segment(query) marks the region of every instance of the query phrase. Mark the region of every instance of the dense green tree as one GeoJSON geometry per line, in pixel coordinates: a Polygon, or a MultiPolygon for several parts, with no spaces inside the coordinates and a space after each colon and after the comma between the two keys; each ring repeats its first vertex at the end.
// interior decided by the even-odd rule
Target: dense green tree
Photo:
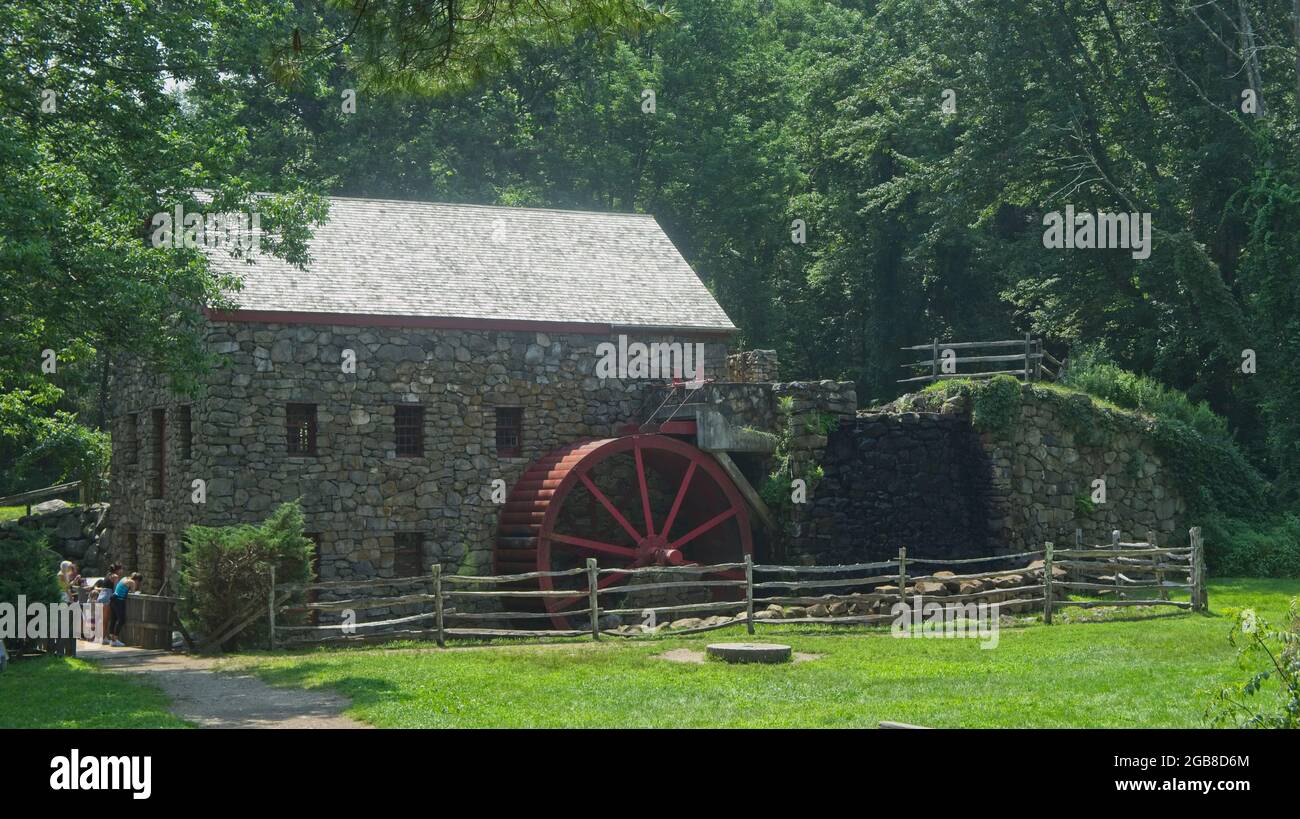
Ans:
{"type": "Polygon", "coordinates": [[[1084,346],[1210,403],[1289,498],[1300,484],[1299,325],[1297,31],[1292,0],[1039,0],[1010,4],[996,0],[677,0],[666,13],[638,2],[397,0],[364,4],[244,0],[161,5],[167,13],[145,15],[136,5],[59,0],[53,14],[0,11],[11,72],[3,78],[0,272],[16,283],[2,290],[5,392],[30,392],[26,406],[90,408],[99,349],[150,350],[158,362],[185,371],[198,353],[190,343],[194,304],[219,290],[197,259],[140,244],[140,220],[193,187],[209,187],[236,204],[258,189],[284,194],[278,217],[309,223],[309,193],[653,212],[742,329],[740,344],[779,348],[787,377],[851,377],[865,399],[889,399],[902,391],[903,346],[938,336],[966,340],[1041,334],[1061,356],[1084,346]],[[1043,216],[1069,205],[1080,211],[1151,213],[1151,257],[1137,260],[1126,250],[1063,251],[1043,247],[1043,216]],[[50,392],[50,379],[18,378],[50,344],[66,351],[68,396],[50,392]],[[39,113],[39,90],[49,86],[66,102],[57,119],[39,113]],[[1258,355],[1258,374],[1240,371],[1246,348],[1258,355]],[[806,243],[791,241],[795,219],[804,223],[806,243]]]}

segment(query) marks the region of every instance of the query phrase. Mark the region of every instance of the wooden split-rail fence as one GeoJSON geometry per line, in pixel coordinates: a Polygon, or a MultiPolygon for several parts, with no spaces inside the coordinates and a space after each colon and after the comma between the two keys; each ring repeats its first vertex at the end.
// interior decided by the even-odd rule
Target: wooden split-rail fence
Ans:
{"type": "MultiPolygon", "coordinates": [[[[1160,549],[1154,532],[1149,530],[1146,541],[1123,542],[1119,530],[1113,530],[1110,544],[1083,548],[1081,531],[1076,530],[1076,548],[1069,550],[1054,550],[1051,543],[1046,546],[1053,566],[1065,572],[1065,580],[1053,581],[1068,593],[1075,592],[1102,599],[1055,602],[1056,606],[1096,607],[1101,606],[1167,606],[1202,611],[1208,606],[1205,584],[1204,542],[1200,526],[1189,529],[1189,546],[1160,549]],[[1170,600],[1170,590],[1187,591],[1190,599],[1185,601],[1170,600]]],[[[1051,622],[1051,605],[1044,612],[1044,621],[1051,622]]]]}
{"type": "Polygon", "coordinates": [[[88,496],[86,487],[78,480],[0,498],[0,506],[24,506],[26,510],[26,515],[31,516],[33,504],[43,500],[68,495],[74,492],[78,494],[79,502],[86,503],[96,499],[88,496]]]}
{"type": "Polygon", "coordinates": [[[965,378],[970,379],[987,378],[999,375],[1012,375],[1027,381],[1056,380],[1060,378],[1065,365],[1044,349],[1042,341],[1027,334],[1023,339],[967,342],[942,342],[935,338],[931,343],[900,348],[907,352],[929,352],[931,357],[920,361],[903,363],[902,367],[929,371],[913,377],[899,379],[897,383],[926,382],[965,378]],[[980,365],[972,371],[969,365],[980,365]]]}
{"type": "Polygon", "coordinates": [[[594,559],[570,570],[489,576],[444,574],[437,563],[425,576],[276,585],[273,575],[267,604],[271,648],[309,644],[431,639],[441,645],[453,638],[632,637],[657,633],[690,634],[743,623],[752,635],[758,626],[792,624],[872,625],[895,621],[894,604],[984,604],[1013,611],[1041,609],[1045,622],[1051,624],[1054,610],[1071,606],[1167,606],[1203,612],[1207,606],[1203,545],[1199,528],[1192,528],[1188,547],[1158,548],[1152,535],[1144,542],[1121,542],[1116,534],[1111,543],[1089,548],[1057,549],[1049,541],[1043,549],[1004,555],[957,559],[915,558],[901,548],[896,560],[833,566],[785,566],[743,562],[678,567],[600,568],[594,559]],[[570,628],[553,628],[550,612],[487,610],[485,603],[504,609],[507,599],[586,598],[584,607],[563,611],[570,628]],[[641,606],[619,602],[620,596],[647,591],[729,591],[733,599],[641,606]],[[341,612],[345,621],[323,625],[282,622],[287,613],[341,612]],[[354,621],[355,612],[405,607],[428,609],[370,621],[354,621]],[[520,589],[517,584],[545,579],[582,583],[581,589],[520,589]],[[346,591],[351,595],[330,601],[289,602],[294,596],[346,591]],[[643,621],[634,625],[603,625],[612,616],[643,621]],[[619,575],[631,581],[642,575],[650,582],[610,585],[619,575]],[[1170,590],[1188,591],[1189,600],[1170,600],[1170,590]],[[386,587],[400,590],[389,595],[375,592],[386,587]],[[1001,565],[972,572],[980,563],[1001,565]],[[500,627],[520,620],[526,625],[500,627]]]}

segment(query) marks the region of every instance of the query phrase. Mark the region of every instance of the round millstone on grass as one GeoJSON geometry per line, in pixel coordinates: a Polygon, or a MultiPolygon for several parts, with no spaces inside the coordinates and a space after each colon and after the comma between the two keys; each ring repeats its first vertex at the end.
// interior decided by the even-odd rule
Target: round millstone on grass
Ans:
{"type": "Polygon", "coordinates": [[[780,663],[790,661],[793,652],[789,645],[754,643],[717,643],[706,646],[708,655],[730,663],[780,663]]]}

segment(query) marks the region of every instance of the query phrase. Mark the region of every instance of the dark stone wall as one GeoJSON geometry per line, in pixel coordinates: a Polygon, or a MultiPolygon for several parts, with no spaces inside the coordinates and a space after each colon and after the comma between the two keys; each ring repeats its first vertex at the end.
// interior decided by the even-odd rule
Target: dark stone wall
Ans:
{"type": "Polygon", "coordinates": [[[901,545],[915,556],[938,558],[995,554],[999,547],[990,538],[993,501],[992,465],[966,415],[953,414],[905,413],[899,415],[864,414],[844,423],[830,434],[820,460],[825,475],[810,496],[809,508],[798,516],[789,556],[797,562],[825,564],[877,561],[896,557],[901,545]]]}

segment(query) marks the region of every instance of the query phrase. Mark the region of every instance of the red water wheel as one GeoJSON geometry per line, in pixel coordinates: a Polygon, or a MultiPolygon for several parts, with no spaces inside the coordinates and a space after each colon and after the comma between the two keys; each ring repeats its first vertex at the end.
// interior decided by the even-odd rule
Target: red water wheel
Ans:
{"type": "MultiPolygon", "coordinates": [[[[581,441],[553,451],[530,466],[511,491],[500,517],[495,561],[497,574],[566,570],[584,566],[587,558],[596,558],[601,568],[630,568],[740,562],[753,548],[747,508],[740,493],[711,456],[678,439],[656,434],[639,434],[616,438],[581,441]]],[[[572,596],[542,598],[557,628],[572,628],[564,612],[587,607],[589,591],[585,576],[539,579],[533,587],[547,590],[572,589],[572,596]]],[[[629,582],[629,574],[601,576],[600,588],[629,582]]],[[[740,571],[709,573],[708,577],[744,578],[740,571]]],[[[618,595],[603,595],[602,608],[616,607],[618,595]]]]}

